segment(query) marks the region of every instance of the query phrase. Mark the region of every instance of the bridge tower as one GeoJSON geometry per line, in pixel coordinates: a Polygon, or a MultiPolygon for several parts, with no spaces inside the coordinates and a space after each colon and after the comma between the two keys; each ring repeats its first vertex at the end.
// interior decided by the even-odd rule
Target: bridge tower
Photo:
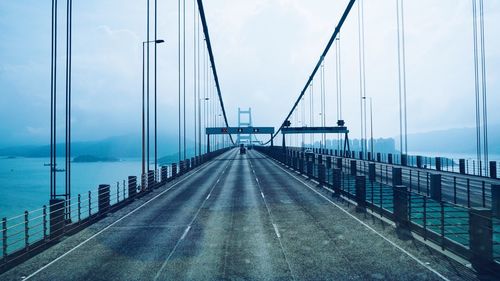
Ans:
{"type": "MultiPolygon", "coordinates": [[[[247,109],[249,110],[243,110],[240,108],[238,108],[238,127],[249,127],[253,126],[252,121],[251,107],[247,109]]],[[[250,134],[238,134],[237,138],[237,142],[238,144],[243,143],[251,144],[252,142],[252,135],[250,134]]]]}

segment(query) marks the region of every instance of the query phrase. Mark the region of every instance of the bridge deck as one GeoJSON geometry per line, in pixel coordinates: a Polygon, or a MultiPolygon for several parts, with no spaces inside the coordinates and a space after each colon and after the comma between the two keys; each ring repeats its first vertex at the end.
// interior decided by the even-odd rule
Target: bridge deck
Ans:
{"type": "MultiPolygon", "coordinates": [[[[160,189],[64,241],[0,276],[0,280],[19,280],[23,277],[33,280],[217,280],[225,279],[252,280],[417,280],[475,279],[465,267],[411,239],[398,240],[392,227],[385,227],[377,221],[366,223],[352,215],[346,204],[331,200],[303,178],[288,171],[256,151],[249,150],[247,155],[239,155],[236,150],[232,150],[180,180],[160,189]]],[[[370,215],[359,215],[366,220],[370,220],[370,215]]]]}

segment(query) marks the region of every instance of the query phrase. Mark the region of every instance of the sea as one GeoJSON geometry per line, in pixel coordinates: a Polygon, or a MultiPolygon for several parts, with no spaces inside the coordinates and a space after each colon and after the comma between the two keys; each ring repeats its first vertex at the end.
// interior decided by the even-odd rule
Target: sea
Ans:
{"type": "MultiPolygon", "coordinates": [[[[23,214],[25,210],[31,211],[39,209],[48,204],[50,195],[50,167],[43,165],[49,162],[49,158],[27,158],[18,157],[14,158],[0,158],[0,218],[6,217],[9,218],[23,214]]],[[[122,189],[123,181],[127,180],[128,176],[140,176],[141,170],[141,158],[128,158],[115,162],[72,163],[71,168],[71,189],[72,197],[75,197],[79,194],[85,195],[90,191],[96,191],[100,184],[109,184],[116,189],[118,183],[122,189]]],[[[65,172],[58,172],[56,180],[58,192],[64,193],[65,172]]],[[[64,168],[64,158],[59,158],[57,168],[64,168]]]]}

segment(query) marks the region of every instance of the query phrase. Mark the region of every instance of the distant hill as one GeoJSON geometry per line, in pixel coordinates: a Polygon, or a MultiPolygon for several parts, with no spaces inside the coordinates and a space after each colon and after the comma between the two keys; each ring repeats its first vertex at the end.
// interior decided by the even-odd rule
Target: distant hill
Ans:
{"type": "MultiPolygon", "coordinates": [[[[116,136],[97,141],[79,142],[79,141],[72,143],[72,156],[89,155],[107,158],[116,158],[141,157],[142,149],[141,136],[133,135],[127,135],[123,136],[116,136]]],[[[33,157],[50,157],[50,145],[29,145],[27,146],[18,146],[2,148],[0,150],[0,156],[33,157]]],[[[177,136],[159,135],[158,138],[158,142],[159,152],[166,156],[177,152],[177,136]]],[[[57,146],[57,155],[64,157],[65,148],[64,144],[60,143],[57,146]]],[[[192,144],[192,142],[188,142],[188,146],[192,144]]]]}
{"type": "MultiPolygon", "coordinates": [[[[408,135],[408,149],[411,151],[427,152],[462,153],[469,153],[474,154],[476,151],[476,128],[453,128],[455,129],[442,130],[408,135]]],[[[500,124],[493,125],[490,125],[488,130],[489,136],[489,150],[490,154],[500,154],[500,124]]]]}

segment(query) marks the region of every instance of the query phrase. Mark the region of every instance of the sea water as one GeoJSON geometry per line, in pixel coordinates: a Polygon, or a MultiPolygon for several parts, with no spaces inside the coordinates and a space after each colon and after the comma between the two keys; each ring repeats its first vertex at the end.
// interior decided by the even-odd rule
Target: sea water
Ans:
{"type": "MultiPolygon", "coordinates": [[[[0,218],[6,217],[9,218],[17,215],[21,215],[25,210],[29,211],[39,209],[44,205],[48,205],[50,194],[50,167],[43,165],[49,162],[49,158],[0,158],[0,218]]],[[[72,163],[71,168],[71,193],[73,198],[80,194],[85,197],[89,190],[95,192],[99,184],[110,184],[113,192],[116,188],[117,182],[120,182],[120,189],[123,189],[123,180],[125,180],[130,176],[140,176],[141,170],[141,159],[122,159],[121,161],[111,162],[72,163]]],[[[65,172],[57,172],[57,190],[60,195],[64,193],[65,172]]],[[[65,165],[64,158],[57,158],[57,169],[63,169],[65,165]]]]}

